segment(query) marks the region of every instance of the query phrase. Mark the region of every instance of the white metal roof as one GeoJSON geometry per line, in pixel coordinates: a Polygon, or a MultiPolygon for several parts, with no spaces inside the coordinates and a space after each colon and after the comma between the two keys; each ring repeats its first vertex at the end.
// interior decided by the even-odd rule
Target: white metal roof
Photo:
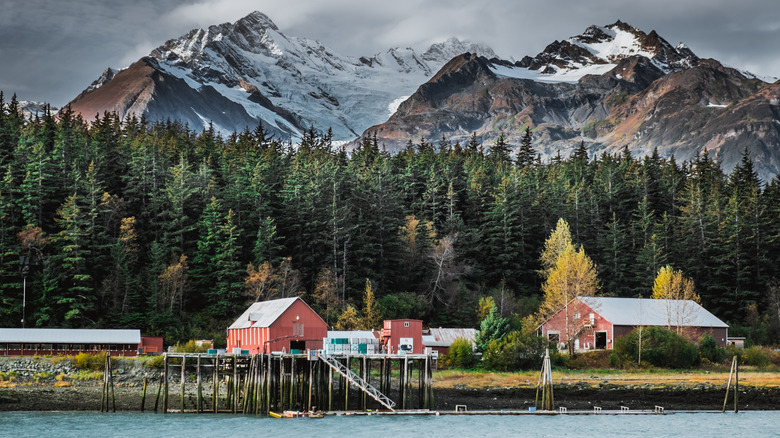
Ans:
{"type": "Polygon", "coordinates": [[[705,327],[714,327],[727,328],[728,325],[697,303],[691,300],[673,300],[607,297],[577,297],[596,312],[615,325],[636,326],[640,325],[655,326],[667,326],[670,322],[674,326],[705,327]]]}
{"type": "Polygon", "coordinates": [[[473,343],[476,336],[477,330],[472,328],[430,328],[430,335],[424,335],[422,341],[423,345],[430,347],[449,347],[457,338],[463,338],[472,342],[473,343]]]}
{"type": "Polygon", "coordinates": [[[373,339],[378,338],[374,331],[368,330],[360,330],[344,331],[340,331],[328,330],[327,333],[327,338],[332,339],[343,338],[352,339],[356,338],[367,339],[373,339]]]}
{"type": "Polygon", "coordinates": [[[300,297],[292,297],[252,303],[234,322],[228,329],[239,329],[253,327],[268,327],[282,315],[300,297]]]}
{"type": "Polygon", "coordinates": [[[57,344],[141,344],[141,331],[137,329],[59,329],[37,328],[22,329],[18,328],[1,328],[0,333],[0,343],[57,344]]]}

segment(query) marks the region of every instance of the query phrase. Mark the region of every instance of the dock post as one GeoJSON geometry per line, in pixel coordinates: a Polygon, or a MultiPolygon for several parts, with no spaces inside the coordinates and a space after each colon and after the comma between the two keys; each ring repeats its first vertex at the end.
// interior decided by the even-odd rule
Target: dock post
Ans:
{"type": "Polygon", "coordinates": [[[297,410],[295,406],[295,402],[296,402],[295,398],[297,386],[296,372],[296,357],[292,354],[290,355],[291,367],[290,377],[289,394],[289,405],[291,410],[297,410]]]}
{"type": "Polygon", "coordinates": [[[141,405],[141,412],[144,412],[146,394],[147,390],[148,378],[148,374],[144,372],[144,378],[142,390],[141,405]]]}
{"type": "MultiPolygon", "coordinates": [[[[725,412],[728,400],[728,397],[731,385],[732,379],[738,359],[736,355],[733,358],[727,383],[726,393],[723,405],[722,412],[725,412]]],[[[736,407],[736,395],[735,397],[735,409],[736,407]]]]}
{"type": "Polygon", "coordinates": [[[219,354],[217,354],[214,359],[214,364],[212,382],[213,389],[212,396],[212,406],[214,414],[218,413],[218,406],[219,384],[219,354]]]}
{"type": "Polygon", "coordinates": [[[327,406],[329,411],[332,410],[332,404],[333,376],[333,372],[332,368],[328,367],[328,402],[327,406]]]}
{"type": "Polygon", "coordinates": [[[312,396],[313,374],[313,366],[312,361],[308,361],[309,368],[308,391],[308,396],[307,411],[311,412],[312,408],[312,396]]]}
{"type": "Polygon", "coordinates": [[[734,357],[735,371],[735,381],[734,404],[734,412],[738,414],[738,405],[739,383],[739,361],[737,357],[737,356],[734,357]]]}
{"type": "Polygon", "coordinates": [[[182,356],[181,361],[180,393],[181,409],[181,413],[184,413],[185,409],[185,384],[186,378],[185,380],[186,358],[186,354],[182,356]]]}
{"type": "MultiPolygon", "coordinates": [[[[345,381],[345,411],[349,411],[349,401],[350,383],[349,379],[345,377],[343,380],[345,381]]],[[[350,355],[347,355],[346,361],[346,365],[347,369],[351,371],[351,359],[352,359],[350,355]]]]}
{"type": "MultiPolygon", "coordinates": [[[[367,372],[366,365],[366,356],[362,356],[360,363],[360,368],[361,378],[366,382],[368,382],[367,375],[366,370],[367,372]]],[[[361,399],[362,401],[361,405],[364,412],[367,407],[367,393],[363,391],[361,399]]]]}
{"type": "Polygon", "coordinates": [[[231,401],[232,407],[232,411],[234,414],[237,412],[238,394],[238,360],[237,362],[238,357],[235,355],[233,355],[233,370],[232,393],[232,397],[231,401]]]}
{"type": "Polygon", "coordinates": [[[114,412],[116,412],[115,393],[114,389],[113,372],[113,367],[110,356],[110,353],[108,353],[108,360],[109,376],[111,385],[110,388],[111,392],[112,410],[114,412]]]}
{"type": "Polygon", "coordinates": [[[196,411],[201,414],[202,411],[202,391],[201,368],[201,357],[198,353],[197,360],[196,382],[197,387],[196,390],[196,411]]]}
{"type": "Polygon", "coordinates": [[[168,413],[169,385],[169,381],[168,377],[169,371],[169,359],[167,353],[164,353],[164,377],[163,375],[164,382],[163,405],[163,413],[166,414],[168,413]]]}
{"type": "Polygon", "coordinates": [[[160,398],[163,385],[163,379],[161,378],[158,384],[158,388],[155,400],[154,407],[154,412],[156,413],[158,409],[158,405],[160,398]]]}
{"type": "Polygon", "coordinates": [[[101,399],[100,412],[106,412],[108,404],[107,399],[107,393],[108,383],[107,379],[108,375],[108,362],[107,355],[104,362],[104,366],[103,385],[101,389],[101,399]]]}

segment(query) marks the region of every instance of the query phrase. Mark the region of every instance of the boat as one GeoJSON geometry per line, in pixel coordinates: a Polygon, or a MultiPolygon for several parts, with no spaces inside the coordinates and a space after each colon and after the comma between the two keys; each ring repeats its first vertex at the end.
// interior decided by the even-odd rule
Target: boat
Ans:
{"type": "Polygon", "coordinates": [[[309,418],[324,418],[324,413],[322,412],[309,412],[309,413],[305,415],[309,418]]]}
{"type": "Polygon", "coordinates": [[[271,411],[269,411],[269,416],[273,418],[282,418],[282,415],[271,411]]]}

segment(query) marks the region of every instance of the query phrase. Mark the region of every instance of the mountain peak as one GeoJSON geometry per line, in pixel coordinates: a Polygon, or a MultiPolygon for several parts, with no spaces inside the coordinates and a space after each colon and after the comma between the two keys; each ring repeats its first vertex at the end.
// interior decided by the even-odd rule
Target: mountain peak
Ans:
{"type": "Polygon", "coordinates": [[[654,30],[648,34],[618,19],[615,23],[601,27],[593,25],[588,27],[583,33],[562,41],[555,41],[547,46],[543,51],[534,57],[527,56],[515,65],[526,71],[508,69],[502,73],[510,76],[521,77],[549,82],[574,82],[588,74],[603,74],[611,70],[625,59],[638,56],[647,58],[659,70],[665,73],[684,70],[693,66],[698,62],[698,57],[684,45],[672,46],[654,30]]]}
{"type": "Polygon", "coordinates": [[[462,41],[454,37],[452,37],[443,42],[433,44],[423,53],[422,58],[427,61],[431,61],[443,64],[446,63],[455,57],[464,53],[475,53],[488,59],[497,57],[492,49],[483,45],[466,41],[462,41]]]}
{"type": "Polygon", "coordinates": [[[278,31],[278,27],[276,25],[267,15],[259,11],[255,11],[240,19],[236,22],[236,26],[241,25],[251,27],[257,29],[267,29],[269,28],[275,31],[278,31]]]}

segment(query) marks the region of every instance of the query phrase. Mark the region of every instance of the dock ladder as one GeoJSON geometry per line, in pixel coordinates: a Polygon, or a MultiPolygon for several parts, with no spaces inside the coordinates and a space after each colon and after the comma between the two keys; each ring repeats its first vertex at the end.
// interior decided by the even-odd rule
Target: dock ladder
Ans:
{"type": "Polygon", "coordinates": [[[371,385],[349,369],[343,364],[332,357],[327,355],[320,355],[319,358],[335,371],[347,379],[351,383],[359,388],[364,392],[388,409],[394,412],[394,406],[397,404],[391,400],[371,385]]]}

